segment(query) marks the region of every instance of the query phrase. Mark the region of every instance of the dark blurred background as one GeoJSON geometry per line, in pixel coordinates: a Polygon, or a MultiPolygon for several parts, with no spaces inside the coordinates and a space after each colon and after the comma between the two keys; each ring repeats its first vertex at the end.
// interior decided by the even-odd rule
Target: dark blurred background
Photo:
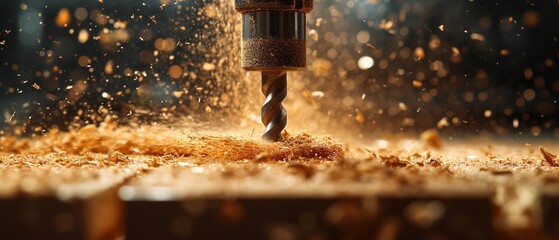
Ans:
{"type": "Polygon", "coordinates": [[[237,58],[231,58],[226,51],[238,52],[237,48],[226,43],[234,40],[236,34],[235,21],[224,21],[224,16],[233,13],[233,6],[219,1],[121,0],[117,1],[85,0],[46,1],[40,0],[1,1],[0,42],[0,111],[2,118],[0,125],[4,130],[24,134],[42,133],[51,128],[68,129],[68,127],[101,122],[108,117],[122,123],[160,121],[175,113],[188,114],[202,113],[229,106],[232,98],[228,96],[237,83],[223,80],[225,78],[234,78],[240,71],[226,72],[230,65],[238,66],[237,58]],[[219,38],[232,39],[225,42],[219,38]]]}
{"type": "MultiPolygon", "coordinates": [[[[559,136],[558,114],[559,84],[559,0],[529,1],[431,0],[420,1],[400,0],[387,1],[381,0],[315,0],[315,8],[308,18],[308,43],[309,69],[303,75],[303,87],[289,93],[308,100],[315,110],[331,117],[334,126],[342,126],[364,132],[418,133],[433,127],[450,134],[508,134],[538,136],[543,134],[559,136]]],[[[123,123],[134,121],[160,121],[170,115],[204,116],[210,113],[242,111],[242,97],[246,94],[238,61],[238,19],[230,0],[178,1],[172,0],[83,0],[49,1],[44,0],[10,1],[0,1],[0,125],[4,133],[13,132],[25,134],[42,133],[53,127],[66,129],[70,126],[101,122],[108,116],[123,123]]]]}
{"type": "Polygon", "coordinates": [[[338,1],[317,1],[317,6],[310,19],[310,49],[315,60],[309,64],[313,72],[311,85],[313,89],[323,91],[325,96],[335,96],[321,100],[329,109],[343,109],[340,115],[353,120],[362,131],[419,132],[435,127],[448,134],[507,134],[537,136],[543,134],[559,136],[558,126],[559,72],[559,0],[534,1],[425,0],[421,1],[398,0],[338,1]]]}

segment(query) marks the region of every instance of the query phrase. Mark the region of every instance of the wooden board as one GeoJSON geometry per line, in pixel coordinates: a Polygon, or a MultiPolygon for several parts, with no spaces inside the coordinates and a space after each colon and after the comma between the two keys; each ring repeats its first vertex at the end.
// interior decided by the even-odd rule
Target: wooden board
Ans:
{"type": "Polygon", "coordinates": [[[262,142],[254,137],[189,132],[162,128],[112,128],[107,126],[98,127],[87,126],[75,132],[66,133],[54,132],[38,138],[20,140],[4,137],[0,138],[0,208],[0,238],[34,239],[38,236],[48,239],[104,239],[121,237],[124,231],[130,240],[150,236],[165,238],[179,238],[187,236],[236,236],[250,238],[288,236],[321,236],[327,239],[342,236],[372,237],[381,236],[403,239],[441,237],[459,240],[461,236],[471,239],[544,239],[555,234],[556,195],[543,191],[559,181],[559,168],[543,159],[538,146],[545,145],[551,153],[559,153],[559,148],[551,142],[518,142],[471,139],[455,141],[440,141],[442,148],[433,148],[431,142],[406,139],[342,145],[330,138],[316,138],[306,134],[286,136],[287,142],[272,144],[262,142]],[[224,213],[226,218],[238,219],[233,228],[222,220],[224,213]],[[244,230],[255,224],[261,229],[248,233],[244,230]],[[195,213],[201,202],[205,206],[203,214],[195,213]],[[222,231],[211,231],[194,225],[209,226],[222,231]],[[310,228],[300,222],[314,222],[310,228]]]}
{"type": "Polygon", "coordinates": [[[93,154],[82,156],[67,156],[63,154],[49,154],[45,155],[4,155],[0,156],[0,190],[0,239],[113,239],[123,234],[123,210],[121,202],[117,196],[117,187],[126,180],[146,168],[145,158],[116,156],[110,156],[99,154],[93,154]]]}
{"type": "Polygon", "coordinates": [[[338,162],[313,160],[283,162],[271,161],[258,163],[249,161],[237,162],[203,163],[185,160],[156,170],[131,182],[120,189],[119,193],[126,207],[126,235],[128,239],[222,239],[228,237],[234,239],[281,239],[284,233],[288,239],[339,239],[343,238],[356,239],[410,239],[438,237],[449,239],[493,239],[491,189],[466,179],[448,178],[448,172],[430,166],[422,173],[404,163],[396,163],[394,158],[386,162],[369,159],[352,162],[338,162]],[[431,176],[433,180],[424,178],[431,176]]]}

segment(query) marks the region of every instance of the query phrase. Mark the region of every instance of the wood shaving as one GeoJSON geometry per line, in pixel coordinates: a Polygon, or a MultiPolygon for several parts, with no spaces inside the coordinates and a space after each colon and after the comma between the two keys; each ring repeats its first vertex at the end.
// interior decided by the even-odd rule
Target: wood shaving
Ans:
{"type": "Polygon", "coordinates": [[[438,131],[435,129],[429,129],[421,134],[420,139],[424,142],[426,146],[428,146],[436,148],[441,148],[442,144],[438,131]]]}
{"type": "Polygon", "coordinates": [[[314,137],[305,133],[294,135],[284,134],[284,141],[277,143],[268,143],[256,138],[252,138],[205,134],[183,131],[182,133],[174,131],[156,128],[133,129],[129,128],[114,128],[106,126],[97,127],[93,125],[89,125],[80,129],[66,133],[54,131],[43,136],[31,139],[18,139],[11,137],[0,137],[0,151],[21,154],[46,154],[54,152],[64,152],[68,154],[82,155],[88,153],[112,154],[110,159],[114,161],[123,161],[123,155],[136,155],[188,157],[200,159],[217,160],[252,160],[257,159],[262,160],[261,153],[268,153],[270,160],[315,159],[334,160],[343,157],[344,153],[341,144],[329,137],[314,137]]]}
{"type": "Polygon", "coordinates": [[[553,166],[557,166],[558,165],[557,162],[558,160],[556,155],[549,153],[551,152],[546,151],[544,147],[542,146],[540,146],[539,149],[543,157],[549,164],[553,166]]]}

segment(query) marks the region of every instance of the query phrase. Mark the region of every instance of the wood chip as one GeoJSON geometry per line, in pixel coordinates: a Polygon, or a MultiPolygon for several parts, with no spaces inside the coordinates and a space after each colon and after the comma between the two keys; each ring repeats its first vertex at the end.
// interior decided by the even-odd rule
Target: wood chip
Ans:
{"type": "Polygon", "coordinates": [[[424,132],[420,135],[420,139],[424,142],[426,146],[430,146],[439,149],[437,148],[441,148],[442,144],[442,142],[439,135],[438,130],[434,129],[430,129],[424,132]]]}
{"type": "Polygon", "coordinates": [[[541,153],[543,157],[549,164],[553,166],[557,166],[557,156],[546,151],[544,147],[542,146],[539,147],[541,153]]]}

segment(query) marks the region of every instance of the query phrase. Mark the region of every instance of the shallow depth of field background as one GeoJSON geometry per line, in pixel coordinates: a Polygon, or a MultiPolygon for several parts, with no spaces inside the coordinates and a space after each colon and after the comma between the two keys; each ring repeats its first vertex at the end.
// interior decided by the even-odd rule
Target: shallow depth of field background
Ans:
{"type": "MultiPolygon", "coordinates": [[[[306,72],[292,74],[286,106],[290,115],[288,129],[299,130],[303,128],[350,132],[364,138],[387,134],[415,134],[434,127],[448,136],[500,135],[518,138],[529,136],[559,136],[558,110],[559,88],[559,2],[555,0],[533,1],[427,0],[423,1],[345,0],[315,0],[315,8],[308,18],[308,67],[306,72]]],[[[172,0],[114,1],[85,0],[51,1],[0,1],[0,125],[3,134],[40,135],[52,128],[65,129],[103,121],[109,117],[123,124],[173,123],[177,117],[211,121],[226,121],[234,125],[257,124],[261,99],[257,75],[243,72],[239,62],[239,15],[234,11],[232,0],[176,1],[172,0]]]]}

